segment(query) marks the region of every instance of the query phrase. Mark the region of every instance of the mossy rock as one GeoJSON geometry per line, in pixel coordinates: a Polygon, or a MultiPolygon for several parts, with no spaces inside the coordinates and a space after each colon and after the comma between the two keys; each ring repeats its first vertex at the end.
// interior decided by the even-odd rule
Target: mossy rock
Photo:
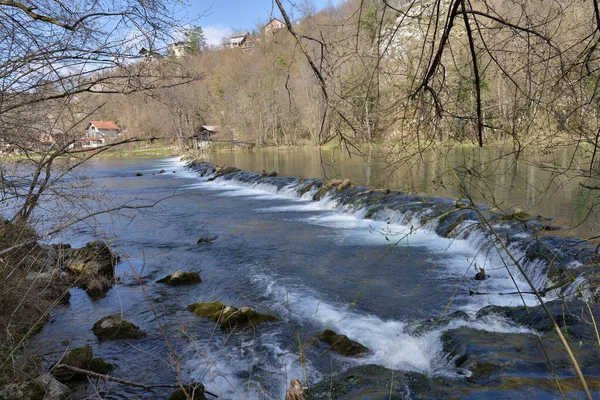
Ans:
{"type": "MultiPolygon", "coordinates": [[[[58,363],[85,370],[88,370],[93,357],[93,351],[92,346],[88,345],[82,347],[74,348],[68,351],[58,363]]],[[[85,376],[74,372],[66,368],[55,368],[53,373],[58,380],[62,382],[66,382],[85,378],[85,376]]]]}
{"type": "Polygon", "coordinates": [[[331,190],[332,186],[331,186],[329,184],[322,186],[313,196],[313,200],[317,201],[321,200],[321,199],[327,192],[331,190]]]}
{"type": "Polygon", "coordinates": [[[209,318],[216,321],[218,319],[221,312],[225,307],[225,305],[217,300],[212,302],[204,302],[194,303],[187,306],[188,310],[193,312],[196,316],[200,317],[209,318]]]}
{"type": "Polygon", "coordinates": [[[369,352],[369,349],[361,344],[350,339],[344,335],[338,335],[333,331],[328,329],[321,334],[317,336],[318,339],[330,345],[331,348],[338,353],[344,356],[350,357],[354,357],[363,355],[369,352]]]}
{"type": "Polygon", "coordinates": [[[216,166],[214,170],[214,175],[213,179],[219,177],[229,174],[241,171],[240,169],[231,166],[225,165],[221,166],[216,166]]]}
{"type": "Polygon", "coordinates": [[[279,174],[275,171],[267,172],[267,171],[263,169],[262,174],[261,172],[261,177],[277,177],[278,175],[279,174]]]}
{"type": "Polygon", "coordinates": [[[201,282],[200,274],[193,272],[188,272],[180,270],[172,274],[167,275],[166,277],[161,279],[156,282],[158,283],[162,283],[173,286],[188,285],[199,283],[201,282]]]}
{"type": "Polygon", "coordinates": [[[71,349],[63,358],[60,363],[82,369],[86,369],[89,365],[93,358],[93,350],[91,345],[71,349]]]}
{"type": "Polygon", "coordinates": [[[260,313],[253,309],[248,307],[243,307],[239,309],[229,306],[222,310],[219,316],[218,322],[220,323],[220,327],[225,330],[244,329],[255,326],[263,322],[274,321],[279,319],[275,317],[267,314],[260,313]]]}
{"type": "Polygon", "coordinates": [[[514,212],[510,214],[504,215],[500,218],[503,220],[511,220],[521,222],[526,222],[530,220],[530,216],[528,213],[519,210],[514,212]]]}
{"type": "Polygon", "coordinates": [[[97,240],[87,243],[85,247],[73,250],[66,256],[65,265],[65,270],[77,276],[93,274],[97,274],[109,278],[113,278],[115,274],[114,268],[119,260],[119,256],[113,253],[107,243],[101,240],[97,240]]]}
{"type": "Polygon", "coordinates": [[[93,327],[92,330],[99,340],[135,339],[144,337],[146,335],[139,327],[132,323],[123,319],[122,314],[118,313],[103,318],[96,322],[93,327]]]}
{"type": "Polygon", "coordinates": [[[215,302],[197,303],[189,305],[187,309],[200,317],[208,318],[219,323],[220,327],[226,330],[243,329],[258,325],[263,322],[272,321],[276,321],[279,319],[267,314],[260,313],[253,309],[248,307],[243,307],[239,309],[235,307],[231,306],[226,307],[222,302],[214,301],[215,302]]]}
{"type": "Polygon", "coordinates": [[[88,368],[90,371],[105,375],[107,374],[114,369],[115,369],[115,365],[112,364],[107,362],[101,358],[93,358],[90,362],[88,368]]]}
{"type": "Polygon", "coordinates": [[[297,193],[301,196],[309,192],[317,183],[317,181],[312,181],[307,184],[303,186],[303,187],[297,190],[297,193]]]}
{"type": "Polygon", "coordinates": [[[186,388],[187,396],[181,388],[173,392],[169,398],[169,400],[190,400],[188,399],[197,400],[202,400],[206,399],[204,386],[200,383],[195,383],[184,387],[186,388]]]}

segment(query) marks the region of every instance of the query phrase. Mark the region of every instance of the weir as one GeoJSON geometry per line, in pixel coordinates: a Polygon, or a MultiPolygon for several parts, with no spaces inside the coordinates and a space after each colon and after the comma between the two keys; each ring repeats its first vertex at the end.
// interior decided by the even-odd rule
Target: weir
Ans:
{"type": "Polygon", "coordinates": [[[519,210],[500,211],[485,204],[474,204],[467,200],[460,200],[422,196],[394,190],[374,189],[354,184],[347,180],[324,181],[319,179],[306,179],[272,176],[245,171],[229,166],[217,166],[201,161],[191,160],[186,167],[211,181],[219,181],[287,196],[313,200],[321,203],[326,207],[343,211],[359,218],[404,226],[402,231],[386,231],[384,226],[379,233],[392,243],[400,245],[416,230],[423,230],[437,235],[442,238],[465,240],[481,254],[485,256],[485,263],[472,269],[485,268],[493,259],[494,269],[502,264],[517,282],[523,280],[507,252],[506,248],[520,264],[534,284],[535,288],[518,285],[505,293],[492,293],[472,292],[473,295],[494,294],[515,294],[520,291],[529,295],[535,290],[547,299],[560,298],[572,299],[577,298],[596,303],[600,301],[600,290],[593,272],[600,259],[591,242],[578,239],[552,235],[547,232],[561,229],[549,225],[550,218],[529,215],[519,210]]]}

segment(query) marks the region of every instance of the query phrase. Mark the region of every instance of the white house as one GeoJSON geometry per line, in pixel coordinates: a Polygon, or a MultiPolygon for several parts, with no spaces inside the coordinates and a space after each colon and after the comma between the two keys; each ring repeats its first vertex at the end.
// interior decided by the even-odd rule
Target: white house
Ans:
{"type": "Polygon", "coordinates": [[[184,41],[179,41],[181,42],[175,42],[168,44],[168,54],[173,57],[178,58],[184,57],[185,56],[190,52],[190,48],[189,43],[184,41]]]}

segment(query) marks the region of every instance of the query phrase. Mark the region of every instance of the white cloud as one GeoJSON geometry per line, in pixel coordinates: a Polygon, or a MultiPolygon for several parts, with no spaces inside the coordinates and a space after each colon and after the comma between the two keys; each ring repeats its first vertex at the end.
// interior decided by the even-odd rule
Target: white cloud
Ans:
{"type": "Polygon", "coordinates": [[[222,44],[224,38],[228,38],[232,35],[233,31],[230,27],[225,26],[221,25],[211,25],[203,27],[204,34],[207,40],[207,45],[218,45],[222,44]]]}

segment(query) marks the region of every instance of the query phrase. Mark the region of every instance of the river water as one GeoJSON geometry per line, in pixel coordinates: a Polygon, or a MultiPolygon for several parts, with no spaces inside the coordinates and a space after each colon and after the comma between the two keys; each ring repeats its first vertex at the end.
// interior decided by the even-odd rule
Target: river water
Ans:
{"type": "MultiPolygon", "coordinates": [[[[515,289],[500,257],[482,251],[478,236],[446,239],[427,229],[411,230],[410,224],[400,218],[385,222],[367,219],[363,215],[341,209],[327,197],[317,202],[269,186],[222,180],[210,181],[189,170],[177,159],[107,159],[93,161],[86,173],[114,204],[159,202],[152,209],[123,212],[78,225],[54,240],[80,246],[95,238],[110,239],[114,250],[123,258],[116,268],[119,282],[104,299],[92,301],[80,289],[72,289],[71,305],[58,307],[36,341],[40,348],[58,350],[77,346],[93,344],[95,354],[118,366],[113,375],[141,383],[175,383],[179,372],[186,382],[200,381],[223,398],[282,398],[290,379],[306,379],[313,383],[358,364],[377,364],[390,369],[419,372],[432,377],[458,377],[462,374],[442,351],[441,328],[420,336],[411,332],[423,320],[461,310],[471,314],[489,304],[520,305],[520,298],[508,296],[469,296],[469,289],[496,293],[515,289]],[[215,328],[214,322],[193,316],[185,307],[190,303],[216,300],[238,307],[247,306],[279,317],[281,321],[260,326],[254,330],[228,334],[215,328]],[[149,334],[146,338],[134,341],[98,342],[90,329],[98,319],[119,311],[149,334]],[[330,328],[372,349],[368,356],[356,359],[339,356],[314,343],[313,336],[330,328]],[[154,282],[179,268],[200,273],[203,282],[195,286],[169,287],[154,282]],[[493,279],[473,282],[474,264],[484,266],[493,279]],[[215,235],[217,239],[209,244],[196,244],[198,238],[215,235]],[[170,355],[169,346],[180,357],[178,362],[170,355]]],[[[224,153],[210,156],[211,162],[227,162],[248,170],[277,169],[281,174],[320,176],[319,163],[311,162],[297,152],[288,152],[267,161],[243,153],[224,153]]],[[[529,331],[500,318],[454,321],[454,327],[464,324],[485,331],[507,333],[529,331]]],[[[102,385],[106,398],[167,398],[170,390],[159,390],[149,393],[118,385],[102,385]]],[[[375,185],[382,183],[375,173],[365,173],[352,161],[339,172],[345,177],[375,185]]],[[[516,285],[527,287],[518,277],[516,285]]]]}

